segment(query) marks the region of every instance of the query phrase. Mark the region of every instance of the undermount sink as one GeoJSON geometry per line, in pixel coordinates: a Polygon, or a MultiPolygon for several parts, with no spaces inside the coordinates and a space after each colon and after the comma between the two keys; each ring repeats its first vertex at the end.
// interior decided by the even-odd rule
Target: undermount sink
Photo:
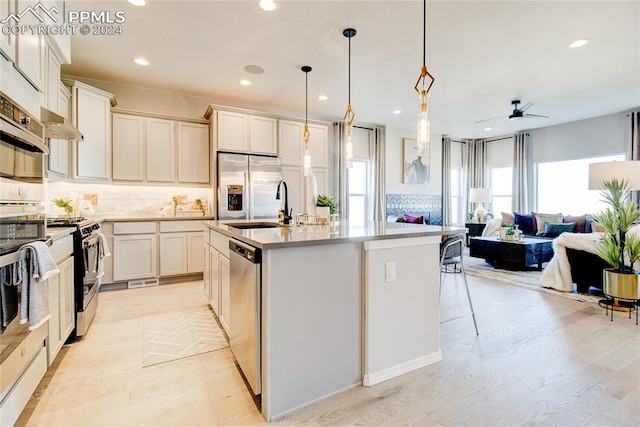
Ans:
{"type": "Polygon", "coordinates": [[[230,227],[240,229],[258,229],[273,228],[277,228],[281,226],[280,224],[271,222],[251,222],[249,223],[228,223],[224,224],[230,227]]]}

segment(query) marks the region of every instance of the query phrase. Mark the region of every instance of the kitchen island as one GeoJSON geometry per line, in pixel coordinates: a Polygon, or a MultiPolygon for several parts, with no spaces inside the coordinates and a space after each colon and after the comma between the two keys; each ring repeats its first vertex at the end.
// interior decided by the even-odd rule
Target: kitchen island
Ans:
{"type": "MultiPolygon", "coordinates": [[[[360,385],[370,386],[441,360],[439,332],[439,245],[443,235],[464,234],[466,228],[431,226],[396,223],[372,222],[363,227],[351,227],[347,224],[319,226],[287,226],[241,229],[233,227],[234,221],[205,221],[208,232],[205,238],[220,258],[231,257],[229,242],[238,242],[261,250],[261,286],[258,306],[260,339],[258,376],[261,380],[261,411],[268,422],[320,400],[360,385]]],[[[212,305],[227,327],[233,340],[234,329],[233,318],[233,303],[226,294],[235,283],[233,275],[220,279],[219,306],[212,305]]],[[[209,266],[217,275],[222,270],[209,266]]],[[[205,260],[205,288],[208,273],[205,260]]]]}

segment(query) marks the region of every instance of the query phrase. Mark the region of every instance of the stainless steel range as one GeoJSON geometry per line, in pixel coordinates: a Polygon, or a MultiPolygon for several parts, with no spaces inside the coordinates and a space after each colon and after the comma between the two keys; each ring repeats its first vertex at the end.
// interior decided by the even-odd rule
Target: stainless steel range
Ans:
{"type": "Polygon", "coordinates": [[[68,340],[73,341],[78,337],[85,335],[96,313],[98,305],[98,292],[102,281],[103,267],[103,241],[101,237],[101,221],[77,217],[73,218],[58,218],[48,219],[47,226],[52,227],[60,226],[77,228],[73,233],[74,241],[74,279],[76,318],[76,327],[68,340]]]}

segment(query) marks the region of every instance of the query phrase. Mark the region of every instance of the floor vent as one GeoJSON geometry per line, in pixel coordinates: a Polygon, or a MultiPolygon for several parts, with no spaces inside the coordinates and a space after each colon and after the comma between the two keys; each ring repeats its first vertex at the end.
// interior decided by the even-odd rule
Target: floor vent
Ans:
{"type": "Polygon", "coordinates": [[[157,279],[150,279],[146,280],[130,281],[128,283],[128,288],[137,288],[144,287],[155,286],[159,285],[159,280],[157,279]]]}

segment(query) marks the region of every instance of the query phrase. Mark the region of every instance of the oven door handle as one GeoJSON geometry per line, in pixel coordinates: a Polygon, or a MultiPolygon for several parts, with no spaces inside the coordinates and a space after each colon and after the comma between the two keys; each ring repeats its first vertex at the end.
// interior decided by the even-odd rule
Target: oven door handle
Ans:
{"type": "Polygon", "coordinates": [[[87,248],[88,247],[97,245],[99,243],[100,237],[96,235],[96,236],[88,238],[83,241],[83,248],[87,248]]]}

